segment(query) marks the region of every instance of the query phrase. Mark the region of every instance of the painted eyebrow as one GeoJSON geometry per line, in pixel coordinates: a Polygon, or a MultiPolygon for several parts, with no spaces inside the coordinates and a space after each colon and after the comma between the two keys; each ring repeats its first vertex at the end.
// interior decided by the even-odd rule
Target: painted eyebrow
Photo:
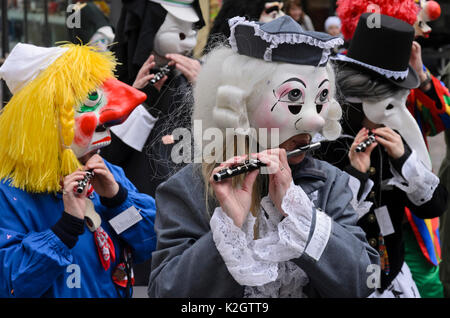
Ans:
{"type": "Polygon", "coordinates": [[[326,82],[328,81],[329,82],[328,78],[327,80],[326,78],[325,81],[324,79],[318,87],[319,88],[326,82]]]}
{"type": "Polygon", "coordinates": [[[305,88],[307,87],[305,83],[300,79],[296,78],[291,78],[282,83],[282,85],[288,82],[293,82],[291,81],[300,82],[305,88]]]}

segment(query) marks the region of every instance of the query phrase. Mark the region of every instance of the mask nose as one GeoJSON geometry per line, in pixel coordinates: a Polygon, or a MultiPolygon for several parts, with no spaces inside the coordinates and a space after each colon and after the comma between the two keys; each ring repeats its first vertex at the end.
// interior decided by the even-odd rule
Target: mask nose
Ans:
{"type": "Polygon", "coordinates": [[[135,108],[141,104],[147,99],[146,94],[124,83],[112,78],[104,82],[103,89],[106,95],[108,101],[106,105],[100,110],[99,117],[100,124],[108,127],[120,124],[124,122],[135,108]]]}
{"type": "Polygon", "coordinates": [[[316,114],[310,114],[312,115],[307,115],[302,117],[298,119],[295,125],[298,130],[312,132],[317,132],[321,130],[324,126],[325,125],[325,121],[320,115],[316,114]]]}

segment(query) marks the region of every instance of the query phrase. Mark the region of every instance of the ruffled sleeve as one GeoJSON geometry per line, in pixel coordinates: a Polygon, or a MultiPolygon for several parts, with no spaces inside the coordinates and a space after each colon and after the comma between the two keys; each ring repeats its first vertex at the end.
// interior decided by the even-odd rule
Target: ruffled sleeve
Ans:
{"type": "Polygon", "coordinates": [[[328,241],[331,229],[331,222],[328,216],[322,212],[316,212],[312,203],[301,187],[292,183],[283,200],[282,207],[287,216],[283,218],[268,196],[261,201],[261,212],[259,216],[259,238],[254,241],[254,225],[256,220],[250,213],[242,228],[238,228],[220,207],[216,208],[210,222],[214,242],[230,273],[239,284],[247,286],[260,286],[276,280],[278,275],[279,264],[299,257],[305,252],[314,259],[319,259],[328,241]],[[314,222],[314,232],[310,232],[314,222]]]}
{"type": "Polygon", "coordinates": [[[282,219],[282,215],[278,211],[270,199],[266,197],[262,200],[261,205],[263,209],[267,214],[269,223],[268,232],[264,237],[254,242],[253,247],[256,255],[262,259],[275,262],[281,262],[300,257],[305,250],[309,235],[313,216],[313,205],[300,186],[297,186],[292,182],[283,199],[282,204],[282,209],[288,215],[282,219]]]}
{"type": "Polygon", "coordinates": [[[391,166],[391,172],[394,177],[389,180],[388,184],[396,186],[407,194],[408,199],[417,206],[422,205],[432,199],[435,190],[439,184],[439,178],[428,169],[424,165],[418,158],[414,150],[403,165],[400,173],[391,166]]]}
{"type": "Polygon", "coordinates": [[[233,222],[219,206],[215,210],[210,222],[214,242],[230,273],[237,282],[243,286],[260,286],[276,280],[278,273],[278,264],[275,262],[266,261],[258,258],[250,247],[253,235],[253,226],[255,219],[249,214],[247,220],[242,229],[236,226],[233,222]]]}

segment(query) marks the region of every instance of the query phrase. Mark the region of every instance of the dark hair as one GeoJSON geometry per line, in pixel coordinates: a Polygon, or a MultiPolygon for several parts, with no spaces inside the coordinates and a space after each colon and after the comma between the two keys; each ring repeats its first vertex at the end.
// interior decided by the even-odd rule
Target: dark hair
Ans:
{"type": "Polygon", "coordinates": [[[292,7],[295,6],[302,8],[302,12],[300,16],[300,20],[298,21],[300,24],[304,24],[304,17],[305,13],[303,9],[302,2],[302,0],[286,0],[284,3],[283,11],[288,15],[292,7]]]}
{"type": "Polygon", "coordinates": [[[393,84],[376,73],[353,64],[345,63],[335,63],[336,84],[338,93],[338,98],[341,103],[344,99],[349,96],[362,98],[372,100],[381,100],[393,95],[401,88],[393,84]]]}
{"type": "Polygon", "coordinates": [[[337,62],[333,64],[336,76],[336,86],[337,90],[336,97],[342,108],[343,115],[341,123],[344,131],[351,132],[355,134],[362,128],[362,123],[365,116],[361,105],[363,104],[348,102],[345,97],[355,97],[375,101],[383,100],[397,93],[401,88],[393,84],[374,72],[354,64],[337,62]]]}

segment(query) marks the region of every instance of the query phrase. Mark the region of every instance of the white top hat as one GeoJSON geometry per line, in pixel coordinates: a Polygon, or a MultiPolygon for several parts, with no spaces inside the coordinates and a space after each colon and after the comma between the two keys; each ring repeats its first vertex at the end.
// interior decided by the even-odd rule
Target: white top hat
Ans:
{"type": "Polygon", "coordinates": [[[192,5],[195,0],[148,0],[160,4],[163,8],[176,17],[181,20],[194,23],[200,20],[197,14],[192,5]]]}

